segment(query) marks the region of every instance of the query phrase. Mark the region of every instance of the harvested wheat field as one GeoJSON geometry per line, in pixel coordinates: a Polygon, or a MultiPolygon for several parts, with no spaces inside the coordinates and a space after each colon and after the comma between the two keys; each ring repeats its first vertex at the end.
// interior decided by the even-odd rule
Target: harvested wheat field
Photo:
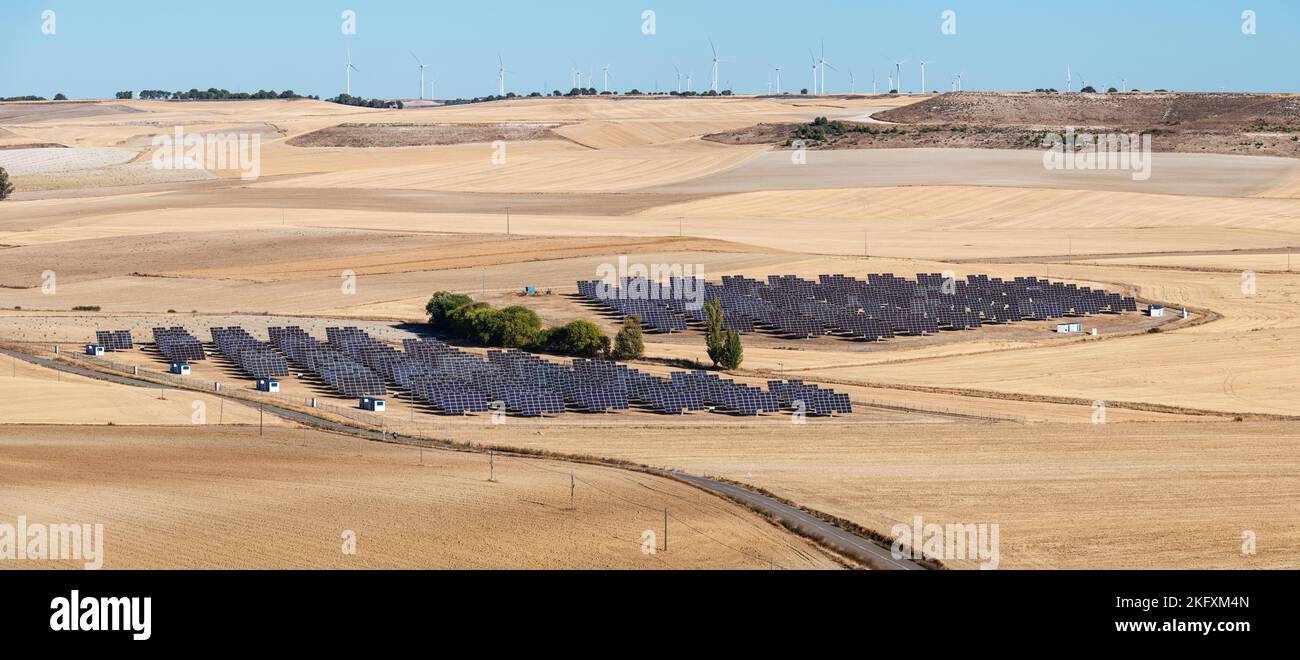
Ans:
{"type": "MultiPolygon", "coordinates": [[[[1300,434],[1292,423],[1131,423],[1018,425],[1003,423],[909,427],[887,424],[828,430],[809,425],[769,431],[715,429],[706,436],[677,437],[631,431],[598,437],[555,429],[542,438],[516,437],[527,447],[606,455],[751,484],[805,505],[885,533],[896,523],[911,523],[915,515],[936,523],[998,523],[1001,529],[1001,568],[1062,569],[1103,568],[1295,568],[1300,532],[1300,434]],[[1240,551],[1243,530],[1257,532],[1259,554],[1244,558],[1240,551]]],[[[975,568],[976,561],[954,561],[952,568],[975,568]]]]}
{"type": "Polygon", "coordinates": [[[745,509],[675,481],[613,469],[497,456],[491,482],[487,455],[417,449],[357,442],[340,436],[303,430],[220,429],[160,426],[146,430],[103,427],[44,427],[0,426],[0,520],[24,515],[32,522],[93,521],[104,525],[104,568],[676,568],[831,569],[839,566],[826,554],[745,509]],[[668,552],[642,552],[644,531],[662,530],[664,507],[670,509],[668,552]],[[356,554],[343,553],[343,533],[355,532],[356,554]],[[577,483],[570,509],[570,474],[577,483]]]}

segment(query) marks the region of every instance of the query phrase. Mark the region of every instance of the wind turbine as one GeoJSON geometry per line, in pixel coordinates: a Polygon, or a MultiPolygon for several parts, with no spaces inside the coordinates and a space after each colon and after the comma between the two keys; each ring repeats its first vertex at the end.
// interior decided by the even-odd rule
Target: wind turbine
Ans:
{"type": "Polygon", "coordinates": [[[894,61],[895,70],[895,74],[893,82],[893,87],[899,94],[903,94],[901,79],[901,65],[908,62],[906,59],[901,61],[894,61]]]}
{"type": "Polygon", "coordinates": [[[872,91],[873,95],[877,93],[877,77],[873,66],[871,70],[872,72],[872,91]]]}
{"type": "Polygon", "coordinates": [[[919,60],[920,68],[921,82],[921,86],[920,91],[922,94],[926,93],[925,70],[927,62],[923,60],[919,60]]]}
{"type": "Polygon", "coordinates": [[[849,69],[848,72],[850,80],[850,94],[856,94],[856,88],[855,77],[852,69],[849,69]]]}
{"type": "Polygon", "coordinates": [[[1069,64],[1067,64],[1067,93],[1070,93],[1072,90],[1072,75],[1071,68],[1069,64]]]}
{"type": "Polygon", "coordinates": [[[781,95],[781,77],[782,65],[777,65],[773,67],[775,72],[776,80],[776,93],[778,96],[781,95]]]}
{"type": "MultiPolygon", "coordinates": [[[[817,61],[820,71],[821,80],[820,87],[820,94],[825,94],[825,70],[828,65],[825,56],[824,40],[822,40],[820,48],[820,57],[817,61]]],[[[832,65],[832,70],[835,70],[832,65]]]]}
{"type": "Polygon", "coordinates": [[[426,67],[415,53],[411,50],[411,55],[417,62],[419,67],[420,75],[419,99],[423,101],[424,72],[426,67]]]}
{"type": "Polygon", "coordinates": [[[719,60],[716,48],[710,37],[709,41],[713,55],[712,62],[712,78],[711,89],[714,93],[718,93],[718,77],[720,60],[719,60]]]}
{"type": "Polygon", "coordinates": [[[674,68],[677,80],[676,87],[677,93],[680,95],[682,92],[682,85],[683,75],[680,70],[678,66],[674,64],[673,67],[674,68]]]}
{"type": "Polygon", "coordinates": [[[813,95],[818,95],[818,63],[815,56],[811,50],[809,50],[810,59],[811,61],[812,83],[812,91],[813,95]]]}
{"type": "Polygon", "coordinates": [[[503,60],[499,52],[498,57],[499,62],[498,77],[499,96],[505,96],[505,78],[506,70],[504,66],[503,60]]]}
{"type": "Polygon", "coordinates": [[[607,93],[609,90],[608,86],[609,82],[609,73],[610,65],[607,64],[602,67],[603,75],[603,92],[607,93]]]}
{"type": "Polygon", "coordinates": [[[693,70],[687,73],[685,78],[686,82],[686,92],[690,94],[693,90],[693,70]]]}
{"type": "Polygon", "coordinates": [[[345,72],[346,80],[345,94],[351,97],[350,78],[351,71],[360,71],[351,63],[350,52],[350,45],[346,49],[347,58],[346,56],[345,72]]]}

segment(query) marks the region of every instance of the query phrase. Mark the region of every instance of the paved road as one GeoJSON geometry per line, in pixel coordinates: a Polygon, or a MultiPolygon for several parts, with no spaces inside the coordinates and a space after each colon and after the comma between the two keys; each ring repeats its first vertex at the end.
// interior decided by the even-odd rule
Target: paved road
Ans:
{"type": "Polygon", "coordinates": [[[866,564],[879,569],[894,570],[925,570],[921,566],[909,560],[894,559],[890,551],[871,541],[778,500],[731,483],[671,471],[671,476],[711,492],[742,502],[747,505],[759,509],[796,528],[803,534],[816,538],[827,545],[852,556],[866,564]]]}
{"type": "MultiPolygon", "coordinates": [[[[642,469],[600,464],[615,469],[629,469],[680,480],[717,495],[744,503],[794,527],[802,533],[823,543],[872,567],[891,570],[925,570],[921,566],[909,560],[895,560],[889,551],[869,540],[773,498],[734,484],[679,472],[654,469],[642,469]]],[[[438,447],[435,442],[363,429],[313,415],[263,402],[260,407],[265,412],[321,429],[364,438],[417,446],[438,447]]],[[[108,373],[0,347],[0,354],[49,368],[126,385],[153,388],[165,388],[160,384],[124,375],[108,373]]],[[[245,399],[216,392],[207,392],[211,396],[217,396],[249,406],[260,405],[245,399]]],[[[538,459],[520,453],[520,457],[538,459]]],[[[470,449],[457,447],[462,452],[470,449]]]]}

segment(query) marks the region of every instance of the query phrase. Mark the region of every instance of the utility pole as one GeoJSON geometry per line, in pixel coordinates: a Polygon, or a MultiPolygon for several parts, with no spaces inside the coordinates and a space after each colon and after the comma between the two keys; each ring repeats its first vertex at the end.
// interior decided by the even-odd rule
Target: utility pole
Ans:
{"type": "Polygon", "coordinates": [[[575,495],[575,479],[574,474],[571,470],[571,484],[570,489],[571,503],[570,510],[576,510],[575,495]]]}
{"type": "Polygon", "coordinates": [[[263,405],[259,403],[259,436],[264,435],[263,414],[263,405]]]}
{"type": "Polygon", "coordinates": [[[511,236],[510,215],[510,208],[508,205],[505,209],[506,214],[507,236],[511,236]]]}
{"type": "Polygon", "coordinates": [[[492,451],[488,451],[489,455],[490,475],[489,482],[496,482],[494,475],[494,454],[492,451]]]}
{"type": "Polygon", "coordinates": [[[669,512],[667,508],[665,508],[664,513],[663,541],[663,551],[666,552],[668,548],[668,518],[669,512]]]}

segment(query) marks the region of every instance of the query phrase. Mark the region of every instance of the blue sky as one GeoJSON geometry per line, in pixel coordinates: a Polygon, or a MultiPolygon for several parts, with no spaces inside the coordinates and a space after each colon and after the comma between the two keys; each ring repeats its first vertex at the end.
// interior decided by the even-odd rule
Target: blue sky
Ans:
{"type": "Polygon", "coordinates": [[[1092,0],[1087,2],[1008,0],[873,1],[821,0],[781,1],[574,0],[475,2],[372,0],[226,0],[218,2],[139,0],[1,0],[0,5],[0,96],[67,94],[71,98],[109,98],[117,90],[219,88],[248,91],[264,88],[330,96],[342,91],[345,44],[350,44],[354,63],[353,94],[366,97],[411,98],[417,94],[418,70],[408,51],[414,50],[429,66],[428,79],[437,78],[438,97],[465,97],[495,93],[498,51],[509,69],[507,91],[568,89],[574,61],[600,85],[600,66],[611,64],[612,87],[668,90],[676,86],[673,64],[694,72],[696,91],[707,89],[711,36],[724,58],[719,82],[741,92],[766,92],[773,75],[768,65],[782,64],[785,89],[810,86],[809,51],[825,39],[828,60],[841,71],[827,73],[827,92],[848,92],[850,67],[856,75],[859,91],[870,90],[873,67],[884,90],[889,58],[912,60],[903,69],[905,91],[914,91],[919,77],[916,60],[927,59],[927,88],[947,90],[951,74],[963,71],[966,90],[1016,90],[1064,86],[1066,64],[1073,66],[1076,80],[1151,89],[1300,92],[1300,4],[1291,0],[1092,0]],[[957,35],[941,35],[942,11],[957,12],[957,35]],[[343,36],[341,12],[356,11],[357,34],[343,36]],[[1257,34],[1242,35],[1242,11],[1256,12],[1257,34]],[[655,11],[656,35],[642,35],[642,11],[655,11]],[[55,11],[55,35],[42,34],[42,11],[55,11]]]}

